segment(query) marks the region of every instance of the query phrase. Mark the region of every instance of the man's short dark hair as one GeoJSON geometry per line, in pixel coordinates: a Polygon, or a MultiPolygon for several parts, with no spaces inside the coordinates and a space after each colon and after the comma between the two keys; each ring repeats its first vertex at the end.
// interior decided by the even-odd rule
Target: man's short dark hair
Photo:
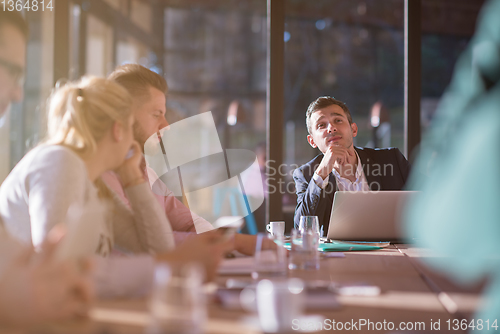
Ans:
{"type": "Polygon", "coordinates": [[[309,134],[311,134],[312,126],[311,121],[311,117],[313,113],[317,111],[327,107],[331,105],[337,105],[343,109],[350,124],[354,123],[353,122],[351,114],[346,104],[341,101],[329,96],[323,96],[318,98],[310,104],[306,112],[306,124],[309,134]]]}
{"type": "Polygon", "coordinates": [[[3,29],[4,26],[9,24],[17,29],[21,32],[27,42],[29,33],[29,28],[27,23],[23,17],[19,12],[15,11],[5,11],[1,10],[0,13],[0,29],[3,29]]]}

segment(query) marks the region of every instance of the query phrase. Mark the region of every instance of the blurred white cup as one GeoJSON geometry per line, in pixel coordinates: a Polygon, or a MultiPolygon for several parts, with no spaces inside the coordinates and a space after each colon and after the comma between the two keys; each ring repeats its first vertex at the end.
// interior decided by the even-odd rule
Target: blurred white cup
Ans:
{"type": "Polygon", "coordinates": [[[284,235],[285,229],[285,222],[283,221],[279,221],[275,222],[270,222],[270,223],[266,225],[266,230],[273,235],[278,235],[276,234],[284,235]]]}

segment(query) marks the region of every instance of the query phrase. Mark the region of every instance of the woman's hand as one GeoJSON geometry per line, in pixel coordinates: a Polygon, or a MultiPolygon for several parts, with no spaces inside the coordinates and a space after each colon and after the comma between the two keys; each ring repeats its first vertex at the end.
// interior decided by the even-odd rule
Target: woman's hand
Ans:
{"type": "MultiPolygon", "coordinates": [[[[245,234],[237,233],[234,239],[234,248],[239,252],[245,255],[251,256],[255,255],[257,235],[249,235],[245,234]]],[[[263,241],[262,248],[263,250],[268,249],[275,249],[277,246],[272,239],[263,238],[262,243],[263,241]]]]}
{"type": "Polygon", "coordinates": [[[143,171],[141,171],[140,167],[143,157],[140,146],[137,141],[133,141],[130,149],[134,151],[132,157],[125,159],[121,166],[116,169],[121,181],[124,188],[140,184],[145,182],[143,171]]]}

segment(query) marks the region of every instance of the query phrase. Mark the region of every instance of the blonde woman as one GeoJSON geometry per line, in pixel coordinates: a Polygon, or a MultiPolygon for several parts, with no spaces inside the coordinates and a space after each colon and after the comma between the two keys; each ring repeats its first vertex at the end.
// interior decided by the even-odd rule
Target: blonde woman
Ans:
{"type": "MultiPolygon", "coordinates": [[[[57,90],[50,99],[48,118],[48,136],[46,141],[28,153],[11,172],[0,189],[0,210],[7,232],[15,238],[26,244],[40,245],[53,225],[65,220],[69,207],[74,204],[96,210],[99,194],[95,183],[99,184],[99,176],[107,170],[117,170],[132,200],[132,211],[114,200],[111,212],[101,218],[100,224],[94,224],[100,229],[95,251],[101,255],[107,256],[115,244],[122,249],[133,252],[163,252],[172,249],[174,245],[170,226],[159,205],[150,205],[154,200],[144,201],[151,194],[139,168],[141,156],[140,148],[133,138],[132,124],[134,120],[130,110],[130,98],[126,90],[119,85],[103,78],[87,77],[78,82],[69,84],[57,90]],[[131,149],[134,155],[128,159],[124,159],[131,149]],[[154,222],[156,226],[147,226],[148,222],[154,222]]],[[[102,185],[100,197],[112,196],[106,193],[106,188],[102,185]]]]}

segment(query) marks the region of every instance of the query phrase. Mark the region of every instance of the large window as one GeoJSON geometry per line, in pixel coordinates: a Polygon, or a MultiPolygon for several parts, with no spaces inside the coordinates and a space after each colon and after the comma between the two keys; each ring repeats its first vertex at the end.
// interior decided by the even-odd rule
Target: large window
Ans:
{"type": "Polygon", "coordinates": [[[94,15],[90,14],[88,17],[87,25],[86,56],[86,74],[101,76],[105,76],[114,69],[113,53],[113,34],[112,27],[98,19],[94,15]]]}
{"type": "MultiPolygon", "coordinates": [[[[223,148],[256,150],[260,155],[264,154],[266,138],[266,0],[238,2],[230,0],[218,1],[216,6],[201,0],[187,2],[165,1],[164,20],[164,74],[169,87],[167,120],[172,123],[184,118],[209,111],[212,113],[223,148]]],[[[258,230],[264,230],[265,221],[265,208],[263,206],[253,214],[258,230]]],[[[206,201],[212,198],[211,194],[199,192],[198,201],[206,201]]],[[[214,203],[207,204],[216,207],[223,205],[216,198],[214,203]]],[[[228,203],[228,198],[224,196],[224,203],[228,203]]],[[[264,157],[260,161],[264,168],[264,157]]],[[[260,178],[255,182],[261,182],[260,178]]]]}
{"type": "Polygon", "coordinates": [[[466,1],[462,0],[453,2],[424,0],[422,4],[422,85],[421,118],[422,129],[424,130],[429,126],[440,99],[451,79],[455,63],[460,55],[465,49],[474,31],[477,17],[484,0],[466,1]]]}

